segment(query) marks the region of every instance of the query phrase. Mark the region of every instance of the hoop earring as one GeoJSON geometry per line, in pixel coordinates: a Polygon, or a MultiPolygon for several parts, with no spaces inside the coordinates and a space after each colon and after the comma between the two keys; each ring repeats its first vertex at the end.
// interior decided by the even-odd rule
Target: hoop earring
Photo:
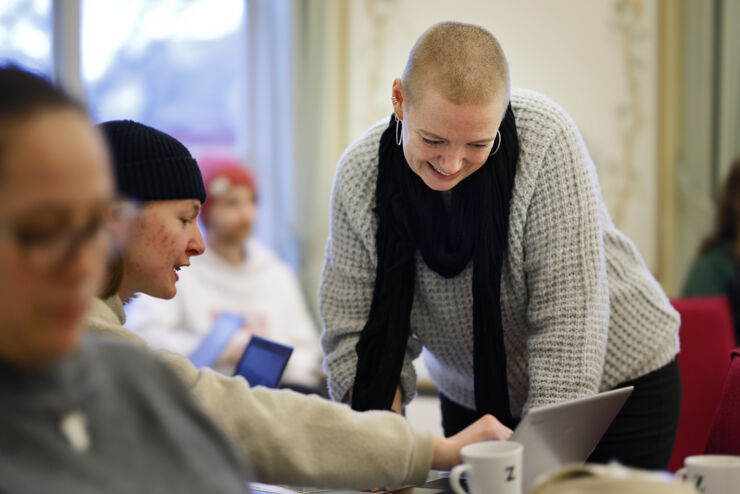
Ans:
{"type": "Polygon", "coordinates": [[[396,127],[395,132],[396,142],[398,146],[402,146],[402,135],[399,131],[400,127],[399,125],[400,121],[397,116],[395,116],[396,122],[396,127]]]}
{"type": "Polygon", "coordinates": [[[498,142],[496,148],[490,154],[490,156],[494,156],[498,151],[501,145],[501,140],[502,140],[500,132],[500,130],[497,130],[498,142]]]}

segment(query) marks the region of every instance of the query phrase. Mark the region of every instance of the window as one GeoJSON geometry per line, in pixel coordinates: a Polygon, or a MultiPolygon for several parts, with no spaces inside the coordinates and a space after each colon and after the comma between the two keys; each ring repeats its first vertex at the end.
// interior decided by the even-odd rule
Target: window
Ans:
{"type": "Polygon", "coordinates": [[[3,0],[0,4],[0,61],[5,62],[10,61],[45,74],[50,77],[52,73],[52,15],[51,0],[3,0]]]}
{"type": "Polygon", "coordinates": [[[294,62],[292,29],[295,12],[291,0],[253,2],[244,0],[0,0],[0,56],[49,75],[57,73],[60,83],[85,100],[94,121],[131,119],[153,126],[181,140],[196,158],[208,154],[226,154],[247,163],[257,175],[260,189],[260,210],[254,233],[293,267],[297,267],[299,257],[295,226],[295,205],[293,201],[293,82],[292,69],[294,62]],[[61,42],[67,49],[54,50],[53,42],[61,42]],[[79,40],[79,58],[75,56],[79,40]]]}
{"type": "Polygon", "coordinates": [[[185,143],[196,156],[208,152],[222,152],[243,158],[247,149],[247,65],[246,4],[244,0],[139,1],[123,0],[84,0],[81,5],[81,72],[93,118],[98,121],[127,118],[139,121],[169,133],[185,143]]]}

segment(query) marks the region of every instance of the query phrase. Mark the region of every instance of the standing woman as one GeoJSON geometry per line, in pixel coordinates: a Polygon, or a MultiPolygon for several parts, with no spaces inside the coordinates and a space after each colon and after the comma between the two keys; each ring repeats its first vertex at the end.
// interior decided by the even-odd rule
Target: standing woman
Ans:
{"type": "Polygon", "coordinates": [[[676,362],[678,317],[630,241],[614,227],[601,197],[593,163],[571,118],[555,103],[534,91],[510,90],[508,64],[498,41],[482,27],[444,22],[428,29],[413,46],[403,76],[392,83],[393,118],[373,126],[344,152],[337,169],[332,192],[330,231],[320,291],[320,310],[324,325],[322,341],[331,394],[335,400],[350,400],[354,409],[399,409],[416,395],[416,378],[411,363],[424,345],[426,365],[440,392],[444,433],[452,434],[487,412],[512,428],[525,410],[630,384],[636,385],[634,392],[592,455],[591,461],[621,460],[625,464],[650,468],[666,468],[673,448],[680,400],[680,381],[676,362]]]}

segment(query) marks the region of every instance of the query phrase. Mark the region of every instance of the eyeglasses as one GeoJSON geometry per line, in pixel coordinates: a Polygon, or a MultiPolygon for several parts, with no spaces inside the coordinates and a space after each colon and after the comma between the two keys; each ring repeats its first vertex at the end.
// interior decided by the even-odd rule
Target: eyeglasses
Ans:
{"type": "Polygon", "coordinates": [[[50,228],[36,229],[15,225],[0,224],[0,236],[10,238],[19,248],[24,262],[33,270],[39,272],[47,272],[56,271],[66,263],[73,259],[83,245],[88,245],[100,254],[104,254],[108,247],[109,234],[105,227],[104,216],[91,219],[84,227],[72,230],[54,226],[50,228]]]}

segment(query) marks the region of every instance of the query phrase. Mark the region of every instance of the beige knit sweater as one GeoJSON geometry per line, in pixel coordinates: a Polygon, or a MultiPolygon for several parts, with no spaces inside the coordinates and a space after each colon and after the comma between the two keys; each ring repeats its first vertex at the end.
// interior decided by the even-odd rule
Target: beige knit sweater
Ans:
{"type": "MultiPolygon", "coordinates": [[[[533,91],[514,90],[511,101],[517,122],[521,151],[511,203],[508,249],[503,262],[501,286],[501,304],[511,409],[516,418],[525,409],[602,391],[657,369],[671,361],[677,352],[678,316],[632,244],[612,223],[600,194],[595,168],[573,121],[559,105],[533,91]]],[[[322,342],[332,398],[342,401],[353,383],[357,360],[355,346],[369,313],[377,264],[375,200],[379,139],[387,124],[385,120],[373,126],[344,152],[336,172],[332,191],[330,231],[320,289],[320,312],[324,326],[322,342]]],[[[454,401],[474,410],[472,308],[472,263],[457,277],[448,280],[430,270],[417,254],[416,290],[411,315],[411,336],[401,379],[406,404],[415,394],[416,378],[411,363],[424,344],[426,366],[439,389],[454,401]]]]}
{"type": "MultiPolygon", "coordinates": [[[[433,437],[427,433],[413,430],[402,417],[390,412],[356,413],[346,406],[313,396],[308,396],[285,390],[273,390],[261,387],[251,388],[243,378],[222,376],[208,368],[195,369],[185,357],[164,351],[154,352],[175,370],[211,417],[247,455],[258,481],[266,483],[326,487],[369,488],[424,483],[431,465],[433,452],[433,437]]],[[[87,318],[88,329],[95,333],[128,341],[135,345],[146,346],[144,340],[122,326],[125,316],[120,298],[116,296],[106,300],[95,299],[87,318]]]]}

